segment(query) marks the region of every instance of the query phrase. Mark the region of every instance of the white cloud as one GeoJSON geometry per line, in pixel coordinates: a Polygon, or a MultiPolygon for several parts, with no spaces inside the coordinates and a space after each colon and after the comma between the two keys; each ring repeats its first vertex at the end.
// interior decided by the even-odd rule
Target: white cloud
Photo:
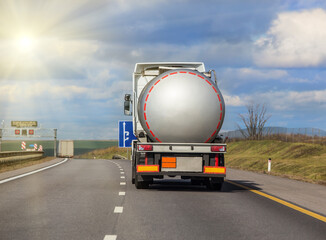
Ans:
{"type": "Polygon", "coordinates": [[[295,12],[284,12],[279,14],[277,18],[273,21],[271,26],[266,35],[260,38],[254,43],[257,48],[254,57],[254,61],[258,66],[273,67],[309,67],[326,66],[326,46],[325,42],[326,36],[326,11],[318,8],[319,9],[314,9],[295,12]]]}
{"type": "Polygon", "coordinates": [[[267,69],[245,68],[226,68],[226,69],[220,72],[222,78],[228,79],[232,79],[232,84],[235,84],[235,82],[240,82],[244,84],[246,84],[249,82],[260,82],[268,80],[278,80],[280,81],[289,77],[288,71],[275,69],[273,70],[267,69]]]}
{"type": "Polygon", "coordinates": [[[226,102],[226,106],[245,106],[251,103],[259,103],[266,104],[272,109],[278,111],[294,110],[307,111],[313,110],[314,111],[326,111],[326,89],[322,90],[304,91],[275,91],[260,93],[256,93],[249,95],[241,94],[243,95],[223,95],[226,102]]]}
{"type": "Polygon", "coordinates": [[[232,95],[223,94],[223,97],[225,101],[226,106],[244,106],[245,104],[245,103],[239,96],[235,95],[232,96],[232,95]]]}

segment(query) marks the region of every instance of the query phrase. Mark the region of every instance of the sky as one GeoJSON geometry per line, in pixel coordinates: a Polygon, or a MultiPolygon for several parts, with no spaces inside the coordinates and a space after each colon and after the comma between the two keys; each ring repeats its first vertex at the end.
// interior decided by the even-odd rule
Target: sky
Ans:
{"type": "Polygon", "coordinates": [[[6,128],[10,126],[10,121],[36,120],[44,128],[58,128],[58,139],[118,139],[118,120],[132,120],[123,114],[124,93],[132,93],[132,73],[136,62],[170,62],[197,61],[204,62],[207,70],[215,68],[218,78],[218,85],[224,97],[226,105],[226,114],[222,131],[235,130],[240,122],[239,114],[244,114],[249,104],[265,104],[270,118],[266,125],[296,128],[311,127],[326,130],[326,2],[322,0],[230,0],[226,1],[216,0],[197,1],[193,0],[99,0],[0,0],[0,120],[6,128]]]}

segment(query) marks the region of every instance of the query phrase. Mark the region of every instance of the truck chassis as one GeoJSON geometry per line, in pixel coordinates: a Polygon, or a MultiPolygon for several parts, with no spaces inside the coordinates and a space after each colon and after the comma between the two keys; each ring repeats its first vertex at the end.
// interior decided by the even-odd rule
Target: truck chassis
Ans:
{"type": "Polygon", "coordinates": [[[226,151],[226,144],[217,143],[142,143],[137,141],[133,141],[132,148],[132,182],[138,190],[148,188],[150,184],[153,184],[153,179],[162,179],[166,176],[181,176],[182,179],[191,179],[191,183],[195,185],[198,184],[205,185],[212,190],[221,190],[226,174],[226,170],[224,164],[224,154],[226,151]]]}

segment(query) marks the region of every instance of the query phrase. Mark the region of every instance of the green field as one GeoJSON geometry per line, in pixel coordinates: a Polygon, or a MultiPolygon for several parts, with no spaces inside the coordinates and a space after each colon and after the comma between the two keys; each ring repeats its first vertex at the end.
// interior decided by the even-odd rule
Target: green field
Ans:
{"type": "Polygon", "coordinates": [[[272,140],[262,140],[260,141],[241,141],[228,143],[228,151],[226,155],[226,166],[229,167],[260,172],[267,172],[267,166],[268,158],[272,158],[272,170],[270,174],[288,177],[294,179],[317,183],[326,184],[326,146],[316,144],[302,143],[294,143],[272,140]]]}
{"type": "MultiPolygon", "coordinates": [[[[75,155],[79,155],[98,149],[104,149],[113,146],[118,146],[118,141],[112,140],[74,140],[74,151],[75,155]]],[[[46,156],[54,156],[54,141],[48,140],[26,140],[26,147],[29,148],[33,148],[28,145],[35,143],[42,146],[46,156]]],[[[20,151],[21,149],[21,144],[22,140],[16,141],[18,140],[2,141],[2,151],[20,151]]],[[[57,142],[57,148],[58,146],[58,140],[57,142]]]]}

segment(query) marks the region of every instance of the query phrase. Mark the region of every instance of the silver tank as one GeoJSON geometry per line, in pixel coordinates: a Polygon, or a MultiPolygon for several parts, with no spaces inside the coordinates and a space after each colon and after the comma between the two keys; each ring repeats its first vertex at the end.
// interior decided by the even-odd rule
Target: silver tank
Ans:
{"type": "Polygon", "coordinates": [[[151,140],[156,142],[193,143],[197,143],[212,142],[215,138],[222,126],[225,113],[225,104],[221,93],[214,82],[199,72],[186,69],[181,69],[177,70],[170,70],[158,76],[152,80],[145,86],[140,95],[137,108],[140,121],[142,126],[151,140]]]}

